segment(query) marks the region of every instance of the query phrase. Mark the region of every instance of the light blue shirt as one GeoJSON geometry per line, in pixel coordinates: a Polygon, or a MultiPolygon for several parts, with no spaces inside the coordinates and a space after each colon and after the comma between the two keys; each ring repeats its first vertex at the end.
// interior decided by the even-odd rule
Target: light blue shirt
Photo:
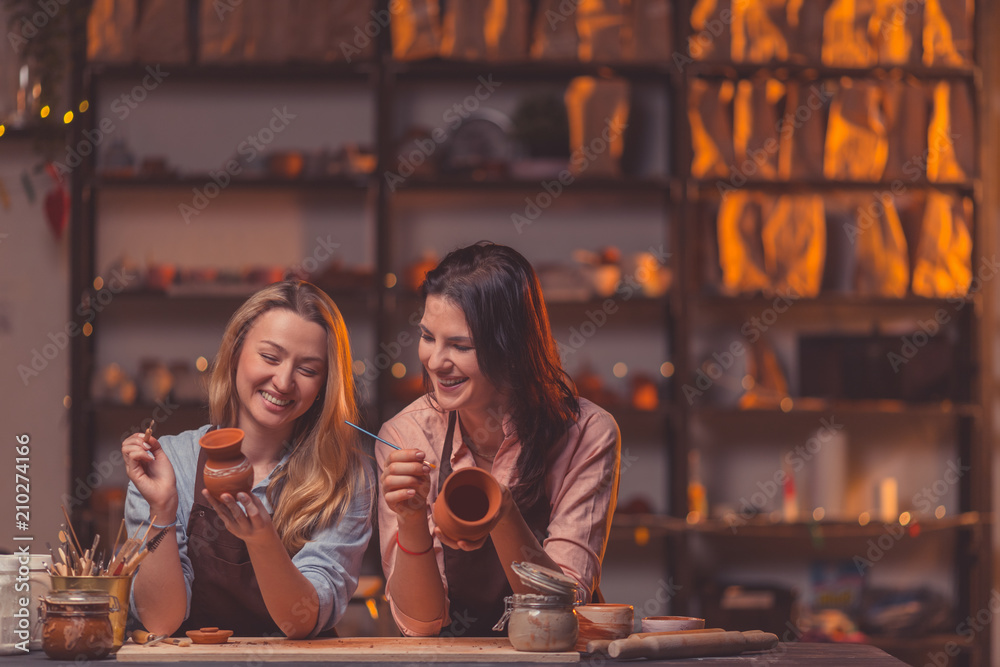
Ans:
{"type": "MultiPolygon", "coordinates": [[[[317,532],[292,559],[293,564],[315,588],[319,602],[316,625],[309,636],[314,636],[333,627],[340,619],[357,587],[363,557],[372,533],[371,517],[373,477],[366,465],[362,491],[352,498],[346,512],[331,526],[317,532]]],[[[176,518],[179,526],[175,530],[187,595],[186,619],[189,615],[194,574],[187,548],[188,538],[186,531],[194,499],[195,476],[199,451],[199,440],[211,427],[207,425],[197,430],[183,432],[175,436],[163,436],[158,440],[174,470],[179,503],[176,518]]],[[[141,526],[144,532],[150,517],[149,505],[131,481],[128,486],[125,512],[126,526],[130,536],[141,526]]],[[[252,491],[272,516],[274,510],[266,497],[266,489],[273,475],[286,464],[291,452],[287,450],[278,465],[266,478],[254,486],[252,491]]],[[[130,627],[138,622],[133,599],[130,605],[130,627]]],[[[156,517],[156,524],[161,525],[171,524],[173,517],[156,517]]]]}

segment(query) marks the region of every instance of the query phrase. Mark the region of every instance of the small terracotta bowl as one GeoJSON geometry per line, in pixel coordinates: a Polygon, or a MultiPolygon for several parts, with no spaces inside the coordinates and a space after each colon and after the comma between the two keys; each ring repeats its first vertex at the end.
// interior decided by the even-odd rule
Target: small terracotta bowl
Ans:
{"type": "Polygon", "coordinates": [[[576,650],[585,652],[588,641],[595,640],[613,640],[625,638],[633,632],[634,610],[632,605],[616,603],[593,603],[575,607],[579,625],[579,631],[576,650]]]}
{"type": "Polygon", "coordinates": [[[706,621],[702,618],[679,616],[650,616],[641,618],[641,628],[643,633],[652,632],[664,632],[703,629],[706,621]]]}
{"type": "Polygon", "coordinates": [[[198,630],[191,630],[184,633],[196,644],[217,644],[226,643],[229,637],[233,634],[233,630],[221,630],[216,627],[204,627],[198,630]]]}

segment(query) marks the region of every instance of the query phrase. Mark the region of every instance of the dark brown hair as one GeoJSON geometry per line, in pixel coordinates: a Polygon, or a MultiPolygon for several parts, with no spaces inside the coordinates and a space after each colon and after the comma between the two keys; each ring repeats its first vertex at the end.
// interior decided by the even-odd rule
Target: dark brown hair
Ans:
{"type": "MultiPolygon", "coordinates": [[[[508,398],[510,415],[522,447],[517,463],[517,485],[511,490],[520,506],[526,507],[544,495],[545,474],[555,445],[580,413],[579,403],[571,380],[562,368],[537,276],[529,262],[513,248],[486,241],[451,251],[426,277],[421,289],[423,298],[433,295],[448,299],[462,310],[470,330],[480,370],[496,389],[508,398]]],[[[425,369],[424,376],[432,401],[433,392],[425,369]]],[[[498,428],[504,416],[498,415],[498,428]]]]}

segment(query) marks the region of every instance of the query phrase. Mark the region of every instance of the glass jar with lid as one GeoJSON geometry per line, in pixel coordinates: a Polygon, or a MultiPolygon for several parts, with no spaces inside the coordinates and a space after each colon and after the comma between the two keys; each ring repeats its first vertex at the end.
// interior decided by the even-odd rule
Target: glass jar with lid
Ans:
{"type": "Polygon", "coordinates": [[[99,659],[106,657],[113,650],[114,638],[110,615],[119,609],[116,597],[102,591],[90,590],[63,590],[50,593],[42,598],[40,617],[42,621],[42,648],[50,658],[62,660],[99,659]]]}
{"type": "Polygon", "coordinates": [[[516,651],[555,652],[572,650],[578,637],[578,623],[574,607],[581,592],[575,581],[562,573],[530,563],[513,563],[512,567],[525,585],[537,590],[539,594],[515,594],[505,598],[506,607],[504,615],[493,629],[502,630],[507,623],[509,640],[516,651]]]}

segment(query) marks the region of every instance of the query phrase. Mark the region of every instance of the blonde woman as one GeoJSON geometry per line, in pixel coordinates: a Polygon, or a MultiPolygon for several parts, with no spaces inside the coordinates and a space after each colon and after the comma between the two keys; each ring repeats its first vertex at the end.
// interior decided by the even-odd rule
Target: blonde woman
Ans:
{"type": "Polygon", "coordinates": [[[125,513],[130,534],[155,518],[152,534],[167,525],[176,539],[167,539],[144,560],[133,581],[131,613],[150,633],[167,635],[211,625],[234,631],[237,636],[284,635],[295,639],[331,633],[356,588],[363,554],[371,536],[372,479],[353,430],[343,422],[357,418],[351,356],[345,323],[334,302],[323,292],[307,282],[289,281],[272,284],[250,297],[233,315],[226,329],[209,383],[210,426],[158,439],[138,432],[125,439],[121,448],[130,482],[125,513]],[[243,451],[254,471],[252,493],[223,494],[219,503],[203,489],[199,443],[201,436],[215,427],[239,427],[245,432],[243,451]]]}

